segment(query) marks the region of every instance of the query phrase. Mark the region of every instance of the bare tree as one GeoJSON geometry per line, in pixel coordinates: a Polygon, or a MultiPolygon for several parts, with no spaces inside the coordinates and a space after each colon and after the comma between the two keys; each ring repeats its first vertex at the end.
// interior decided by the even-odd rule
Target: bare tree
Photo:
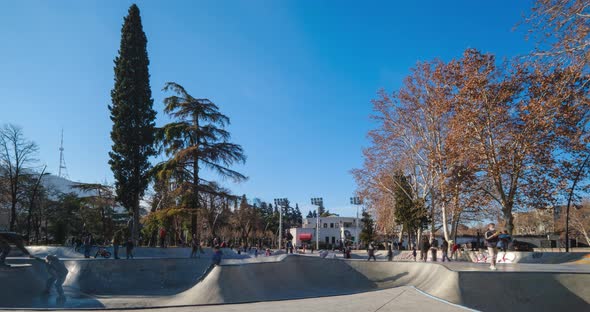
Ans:
{"type": "Polygon", "coordinates": [[[38,151],[37,145],[33,142],[26,139],[21,128],[11,124],[6,124],[0,130],[0,167],[8,182],[8,192],[10,203],[10,224],[9,228],[12,232],[16,229],[17,215],[17,208],[24,194],[23,179],[26,175],[30,173],[31,166],[37,161],[35,157],[38,151]]]}

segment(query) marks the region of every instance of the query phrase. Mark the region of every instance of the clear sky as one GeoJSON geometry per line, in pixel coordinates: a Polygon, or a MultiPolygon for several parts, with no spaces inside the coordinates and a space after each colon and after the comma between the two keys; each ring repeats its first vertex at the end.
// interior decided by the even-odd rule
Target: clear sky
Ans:
{"type": "MultiPolygon", "coordinates": [[[[237,168],[249,176],[249,180],[239,185],[225,182],[235,193],[270,201],[278,197],[287,197],[308,213],[310,197],[323,196],[326,208],[344,215],[355,215],[348,202],[356,187],[349,170],[362,166],[361,149],[368,144],[365,133],[374,126],[370,121],[371,101],[379,89],[395,90],[418,60],[458,58],[465,48],[474,48],[506,57],[527,53],[533,45],[525,40],[524,29],[512,30],[531,6],[531,1],[335,1],[155,1],[138,1],[148,42],[152,91],[159,125],[167,121],[162,112],[162,87],[167,80],[180,83],[195,96],[212,99],[231,120],[232,140],[243,146],[248,157],[246,165],[237,168]]],[[[59,166],[59,142],[61,128],[65,133],[65,158],[70,178],[75,181],[94,182],[114,182],[108,163],[111,124],[108,108],[113,81],[113,61],[119,47],[121,26],[131,1],[24,1],[0,1],[0,124],[12,123],[23,127],[26,136],[39,144],[39,161],[56,174],[59,166]]]]}

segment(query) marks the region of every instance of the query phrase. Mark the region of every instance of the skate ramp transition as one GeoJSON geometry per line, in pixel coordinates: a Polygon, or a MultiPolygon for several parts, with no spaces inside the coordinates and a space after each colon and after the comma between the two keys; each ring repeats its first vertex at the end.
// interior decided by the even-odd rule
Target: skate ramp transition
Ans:
{"type": "MultiPolygon", "coordinates": [[[[164,259],[108,260],[63,260],[71,272],[65,284],[66,288],[77,290],[89,299],[87,307],[126,308],[235,303],[291,299],[350,294],[402,286],[412,286],[428,294],[450,302],[485,311],[547,311],[565,308],[574,311],[588,310],[590,306],[590,274],[582,273],[539,271],[535,272],[455,271],[436,263],[392,262],[371,262],[355,260],[326,259],[293,255],[241,260],[228,259],[210,270],[209,261],[204,259],[164,259]]],[[[0,291],[0,307],[40,308],[39,300],[46,277],[43,263],[23,258],[22,262],[33,263],[33,267],[25,270],[0,271],[0,278],[7,288],[0,291]]]]}

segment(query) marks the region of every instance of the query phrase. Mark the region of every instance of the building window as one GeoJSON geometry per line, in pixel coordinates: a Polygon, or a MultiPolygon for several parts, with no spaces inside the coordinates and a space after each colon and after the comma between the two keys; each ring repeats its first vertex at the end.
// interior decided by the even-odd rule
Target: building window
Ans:
{"type": "Polygon", "coordinates": [[[350,222],[344,222],[343,225],[344,228],[350,228],[352,227],[352,223],[350,222]]]}
{"type": "Polygon", "coordinates": [[[328,228],[328,224],[326,223],[324,223],[323,226],[324,228],[328,228]]]}
{"type": "Polygon", "coordinates": [[[330,228],[334,228],[334,223],[330,223],[330,228]]]}
{"type": "Polygon", "coordinates": [[[328,244],[329,244],[329,237],[325,237],[325,243],[328,244]]]}
{"type": "Polygon", "coordinates": [[[332,244],[335,244],[336,241],[334,235],[332,238],[332,244]]]}

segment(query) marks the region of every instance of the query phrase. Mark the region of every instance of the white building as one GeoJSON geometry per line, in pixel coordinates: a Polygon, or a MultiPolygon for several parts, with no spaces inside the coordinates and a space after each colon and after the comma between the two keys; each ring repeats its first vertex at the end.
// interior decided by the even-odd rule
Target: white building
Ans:
{"type": "MultiPolygon", "coordinates": [[[[348,240],[354,243],[358,243],[358,238],[362,229],[362,225],[360,219],[349,217],[330,216],[328,217],[319,217],[319,239],[320,245],[337,246],[341,243],[339,242],[348,240]]],[[[289,231],[293,238],[293,242],[294,246],[302,246],[302,243],[312,244],[315,249],[316,241],[316,218],[304,218],[302,228],[291,228],[289,231]]]]}

